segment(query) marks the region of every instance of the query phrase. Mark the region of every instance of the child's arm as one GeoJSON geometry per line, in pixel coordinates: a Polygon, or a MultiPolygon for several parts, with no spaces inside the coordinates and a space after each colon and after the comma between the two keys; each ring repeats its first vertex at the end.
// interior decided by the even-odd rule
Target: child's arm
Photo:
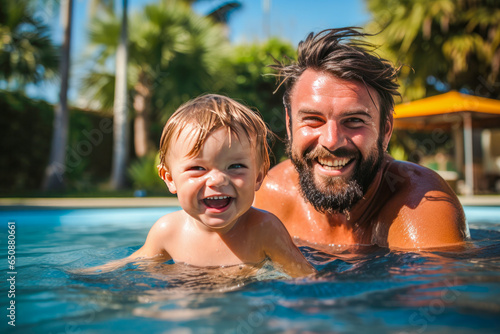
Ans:
{"type": "Polygon", "coordinates": [[[285,227],[277,217],[271,214],[267,213],[270,217],[266,219],[265,228],[262,232],[262,236],[264,237],[264,242],[263,246],[265,254],[275,263],[281,266],[287,274],[293,277],[299,277],[313,274],[317,272],[313,266],[308,262],[294,243],[285,227]]]}
{"type": "Polygon", "coordinates": [[[76,273],[85,274],[99,274],[113,271],[139,259],[154,258],[164,261],[170,260],[171,258],[164,246],[166,237],[169,234],[168,227],[169,226],[167,216],[164,216],[157,221],[150,230],[143,246],[138,250],[126,258],[112,261],[103,265],[83,269],[76,271],[76,273]]]}
{"type": "Polygon", "coordinates": [[[169,214],[159,219],[153,226],[150,230],[143,246],[135,252],[128,257],[128,259],[133,260],[140,258],[150,258],[157,257],[165,260],[166,261],[172,259],[168,253],[165,248],[166,243],[170,233],[169,228],[172,224],[169,224],[170,219],[168,219],[169,214]]]}

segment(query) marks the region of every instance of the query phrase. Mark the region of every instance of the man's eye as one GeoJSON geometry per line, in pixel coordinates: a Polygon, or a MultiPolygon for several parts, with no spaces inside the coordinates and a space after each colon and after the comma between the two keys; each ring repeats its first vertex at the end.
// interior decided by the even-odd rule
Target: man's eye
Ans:
{"type": "Polygon", "coordinates": [[[318,126],[324,123],[324,120],[318,117],[307,117],[305,118],[301,121],[309,126],[318,126]]]}
{"type": "Polygon", "coordinates": [[[345,120],[344,124],[345,123],[349,125],[359,125],[364,124],[364,121],[362,119],[358,118],[350,118],[346,120],[345,120]]]}
{"type": "Polygon", "coordinates": [[[235,163],[237,164],[231,164],[229,167],[229,169],[235,169],[246,168],[246,166],[245,165],[240,163],[235,163]]]}

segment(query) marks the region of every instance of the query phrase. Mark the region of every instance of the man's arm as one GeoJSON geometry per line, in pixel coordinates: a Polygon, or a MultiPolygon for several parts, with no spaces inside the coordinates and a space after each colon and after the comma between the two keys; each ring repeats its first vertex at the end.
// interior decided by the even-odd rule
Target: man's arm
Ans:
{"type": "Polygon", "coordinates": [[[469,237],[469,233],[463,209],[456,195],[444,180],[435,172],[424,167],[408,163],[398,162],[391,170],[397,172],[403,180],[394,194],[384,205],[379,221],[388,224],[386,238],[387,246],[391,248],[414,249],[419,249],[460,245],[469,237]]]}

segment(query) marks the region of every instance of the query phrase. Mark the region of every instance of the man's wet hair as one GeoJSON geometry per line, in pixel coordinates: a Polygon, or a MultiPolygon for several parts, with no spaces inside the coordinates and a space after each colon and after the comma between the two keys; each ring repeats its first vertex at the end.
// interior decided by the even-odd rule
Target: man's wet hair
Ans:
{"type": "Polygon", "coordinates": [[[390,62],[378,56],[374,51],[376,46],[362,39],[374,35],[361,32],[355,26],[336,29],[327,29],[316,34],[310,33],[305,40],[300,42],[297,51],[297,60],[290,63],[278,61],[270,67],[276,70],[281,85],[285,84],[285,91],[283,99],[285,106],[290,114],[291,94],[296,82],[306,69],[310,69],[331,74],[340,79],[361,82],[375,90],[379,97],[379,104],[375,103],[374,97],[370,95],[371,99],[380,111],[380,132],[384,133],[386,121],[392,113],[394,108],[394,96],[402,97],[398,91],[399,86],[397,79],[399,68],[395,68],[390,62]]]}

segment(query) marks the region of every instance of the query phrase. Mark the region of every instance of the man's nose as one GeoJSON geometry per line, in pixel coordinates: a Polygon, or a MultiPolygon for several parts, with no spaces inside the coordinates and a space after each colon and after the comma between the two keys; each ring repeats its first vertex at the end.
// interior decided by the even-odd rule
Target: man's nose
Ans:
{"type": "Polygon", "coordinates": [[[228,180],[227,176],[224,172],[217,170],[213,170],[208,174],[207,185],[207,186],[212,187],[217,187],[224,186],[228,184],[228,180]]]}
{"type": "Polygon", "coordinates": [[[342,131],[341,126],[337,122],[333,121],[329,121],[322,127],[322,131],[318,140],[319,144],[327,149],[332,152],[341,147],[346,146],[346,139],[345,135],[342,131]]]}

